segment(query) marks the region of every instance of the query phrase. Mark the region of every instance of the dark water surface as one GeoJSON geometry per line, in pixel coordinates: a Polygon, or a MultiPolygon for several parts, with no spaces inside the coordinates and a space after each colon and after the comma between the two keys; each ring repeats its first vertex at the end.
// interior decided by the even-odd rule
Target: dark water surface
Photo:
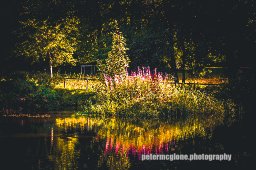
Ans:
{"type": "Polygon", "coordinates": [[[199,169],[250,169],[249,166],[253,165],[254,159],[252,149],[253,143],[249,138],[243,124],[238,122],[229,127],[224,126],[220,123],[218,118],[195,118],[191,117],[185,120],[174,123],[157,120],[142,120],[144,121],[118,119],[114,118],[99,118],[84,116],[69,116],[71,117],[33,118],[0,118],[0,169],[93,169],[190,169],[194,168],[199,169]],[[199,154],[220,154],[225,153],[232,154],[232,161],[172,161],[140,161],[142,153],[162,154],[169,153],[184,154],[196,153],[199,154]]]}

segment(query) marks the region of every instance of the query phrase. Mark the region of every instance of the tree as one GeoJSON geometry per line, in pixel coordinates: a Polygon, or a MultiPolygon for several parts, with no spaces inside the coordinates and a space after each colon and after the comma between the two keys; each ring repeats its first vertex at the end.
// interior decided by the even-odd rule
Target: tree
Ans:
{"type": "Polygon", "coordinates": [[[116,20],[113,21],[114,26],[116,29],[112,34],[112,44],[111,49],[108,53],[108,55],[106,59],[102,61],[99,61],[99,67],[101,72],[102,70],[102,73],[110,77],[111,77],[112,80],[114,80],[115,76],[121,77],[126,75],[126,69],[128,66],[130,61],[126,52],[128,49],[126,46],[126,41],[122,33],[119,29],[116,20]]]}
{"type": "Polygon", "coordinates": [[[48,20],[40,21],[34,19],[30,19],[24,22],[21,22],[24,28],[22,34],[25,39],[26,40],[19,44],[17,52],[21,55],[28,57],[30,57],[35,61],[43,60],[49,63],[51,77],[53,77],[53,73],[52,68],[63,64],[68,63],[75,66],[76,60],[73,55],[77,48],[79,42],[78,38],[79,32],[78,24],[79,26],[79,19],[76,17],[72,17],[70,16],[60,20],[52,24],[48,20]]]}

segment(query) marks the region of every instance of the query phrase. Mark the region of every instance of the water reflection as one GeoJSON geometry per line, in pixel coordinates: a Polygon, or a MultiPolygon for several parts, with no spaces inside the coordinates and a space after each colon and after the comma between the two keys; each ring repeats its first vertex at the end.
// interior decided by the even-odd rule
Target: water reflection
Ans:
{"type": "MultiPolygon", "coordinates": [[[[102,149],[100,149],[100,154],[98,160],[98,167],[107,167],[110,169],[128,169],[131,165],[130,157],[135,157],[136,159],[140,159],[141,154],[158,153],[166,153],[175,152],[177,148],[176,143],[181,140],[185,140],[196,137],[210,137],[211,131],[213,128],[223,122],[223,117],[217,116],[209,118],[199,117],[194,117],[192,116],[186,120],[174,123],[166,122],[162,122],[158,120],[145,120],[141,121],[131,120],[126,120],[114,118],[103,118],[83,117],[56,118],[56,129],[59,133],[69,135],[75,135],[66,140],[58,138],[56,148],[56,163],[58,167],[74,168],[78,166],[75,163],[79,157],[79,153],[75,149],[77,141],[77,134],[80,136],[92,136],[92,143],[95,143],[99,141],[105,141],[102,149]]],[[[83,143],[79,144],[83,146],[83,143]]]]}
{"type": "Polygon", "coordinates": [[[75,148],[78,141],[77,136],[75,136],[73,137],[62,138],[60,137],[56,138],[56,144],[52,152],[49,156],[49,160],[52,160],[54,163],[54,169],[78,169],[78,166],[79,150],[75,150],[77,149],[75,148]]]}
{"type": "Polygon", "coordinates": [[[211,135],[214,128],[223,123],[224,117],[219,115],[199,116],[194,117],[193,115],[185,119],[178,122],[163,121],[157,120],[142,120],[111,118],[107,118],[84,116],[74,116],[57,118],[8,118],[0,119],[0,151],[1,161],[6,169],[107,169],[133,169],[135,165],[142,164],[140,160],[141,154],[148,153],[192,153],[197,152],[202,153],[223,152],[224,148],[222,144],[217,142],[212,142],[211,135]],[[13,164],[13,160],[18,163],[13,164]]]}

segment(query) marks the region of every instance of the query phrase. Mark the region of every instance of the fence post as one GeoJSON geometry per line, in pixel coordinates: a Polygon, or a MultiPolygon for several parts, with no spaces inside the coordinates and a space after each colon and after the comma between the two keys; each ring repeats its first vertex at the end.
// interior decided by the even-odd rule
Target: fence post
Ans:
{"type": "Polygon", "coordinates": [[[65,82],[66,78],[64,78],[64,88],[66,88],[66,80],[65,82]]]}
{"type": "Polygon", "coordinates": [[[86,86],[86,91],[88,91],[88,77],[86,77],[86,83],[87,81],[86,86]]]}

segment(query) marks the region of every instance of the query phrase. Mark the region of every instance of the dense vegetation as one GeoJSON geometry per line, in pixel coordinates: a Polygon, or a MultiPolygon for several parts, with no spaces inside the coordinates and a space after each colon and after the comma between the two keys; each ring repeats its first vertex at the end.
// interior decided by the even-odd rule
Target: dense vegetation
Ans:
{"type": "Polygon", "coordinates": [[[46,74],[32,74],[22,73],[24,74],[13,75],[3,78],[0,83],[0,93],[1,91],[0,100],[0,107],[2,112],[11,114],[16,113],[31,113],[51,111],[70,110],[77,110],[81,109],[83,104],[85,104],[88,98],[92,95],[90,92],[86,93],[82,90],[70,90],[53,88],[57,85],[64,80],[60,77],[55,77],[54,79],[50,79],[50,75],[46,74]]]}
{"type": "Polygon", "coordinates": [[[173,79],[168,76],[156,71],[152,75],[149,68],[138,68],[138,72],[133,72],[132,75],[124,79],[114,79],[115,83],[111,83],[114,81],[109,77],[107,77],[104,83],[108,85],[103,85],[98,88],[96,93],[95,104],[90,103],[86,110],[89,113],[94,113],[110,115],[117,115],[133,117],[169,117],[186,116],[186,114],[217,114],[224,116],[224,112],[233,112],[234,115],[235,108],[234,103],[225,101],[225,104],[221,99],[217,99],[213,92],[204,90],[198,87],[179,85],[173,84],[173,79]]]}
{"type": "Polygon", "coordinates": [[[39,61],[33,65],[32,70],[42,70],[48,67],[52,61],[53,66],[86,63],[94,63],[106,59],[112,45],[112,35],[118,28],[127,42],[127,54],[132,62],[128,65],[133,69],[139,66],[149,66],[152,68],[157,67],[160,71],[172,73],[175,77],[177,71],[181,72],[185,70],[197,75],[202,72],[205,66],[224,66],[229,68],[226,72],[230,78],[236,78],[236,74],[239,66],[252,66],[251,57],[255,55],[254,45],[255,37],[254,31],[255,29],[255,1],[251,0],[242,1],[238,0],[234,1],[219,0],[213,1],[209,1],[189,0],[185,2],[178,1],[162,0],[151,1],[145,0],[140,1],[134,0],[123,0],[119,1],[115,0],[105,1],[76,0],[72,1],[57,0],[25,0],[16,4],[18,13],[16,17],[19,19],[12,24],[16,27],[11,29],[13,39],[12,43],[7,43],[8,55],[3,55],[4,59],[1,63],[1,71],[26,69],[31,69],[31,61],[39,61]],[[68,23],[76,23],[71,25],[68,23]],[[23,56],[27,56],[26,60],[23,56]],[[16,46],[12,47],[14,43],[16,46]]]}
{"type": "Polygon", "coordinates": [[[73,109],[89,114],[119,115],[161,117],[190,113],[203,114],[234,112],[235,104],[229,100],[230,96],[228,90],[237,87],[244,87],[247,83],[242,83],[240,66],[245,64],[250,65],[249,57],[254,54],[253,46],[255,39],[253,32],[255,26],[254,1],[228,1],[220,0],[208,2],[194,1],[180,2],[180,1],[116,0],[104,1],[76,0],[72,1],[54,0],[27,0],[21,2],[18,17],[14,31],[14,43],[13,47],[8,46],[9,53],[2,62],[0,88],[1,111],[6,112],[47,111],[73,109]],[[66,76],[59,74],[68,71],[77,72],[79,64],[96,64],[99,72],[88,82],[78,79],[63,88],[62,84],[66,76]],[[228,78],[224,82],[216,75],[216,80],[223,83],[230,88],[222,91],[217,86],[212,88],[202,88],[196,85],[191,86],[185,84],[189,79],[209,77],[211,71],[210,67],[221,68],[223,77],[228,78]],[[140,66],[144,68],[133,72],[140,66]]]}
{"type": "Polygon", "coordinates": [[[59,111],[67,110],[78,111],[82,114],[105,116],[114,116],[141,118],[161,118],[178,119],[193,115],[204,116],[216,115],[220,118],[229,117],[234,117],[237,109],[233,101],[229,100],[223,91],[221,91],[216,86],[212,88],[207,87],[201,87],[196,84],[192,86],[189,85],[175,84],[172,76],[158,72],[150,73],[150,68],[138,68],[138,70],[130,75],[122,79],[118,76],[113,79],[109,76],[105,76],[105,79],[101,81],[97,79],[88,82],[88,88],[86,81],[82,79],[78,80],[80,75],[73,75],[73,77],[78,77],[69,82],[65,82],[65,89],[63,84],[64,78],[58,75],[51,79],[49,74],[27,74],[13,75],[2,80],[0,84],[0,89],[1,93],[0,100],[2,112],[6,114],[21,113],[31,113],[59,111]]]}

